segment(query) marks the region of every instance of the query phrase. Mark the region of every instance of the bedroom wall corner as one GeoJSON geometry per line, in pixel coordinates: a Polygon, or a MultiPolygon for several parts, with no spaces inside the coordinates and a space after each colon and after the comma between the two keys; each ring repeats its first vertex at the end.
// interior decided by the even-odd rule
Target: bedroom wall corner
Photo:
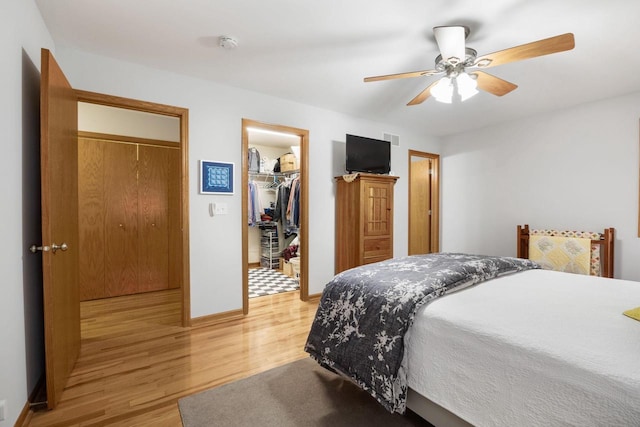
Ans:
{"type": "Polygon", "coordinates": [[[637,237],[638,205],[638,180],[640,93],[634,93],[506,123],[470,133],[459,134],[444,138],[442,161],[446,178],[443,182],[443,251],[457,251],[516,256],[516,225],[527,222],[533,227],[600,231],[607,227],[616,228],[615,255],[615,277],[631,280],[640,280],[637,260],[640,256],[640,241],[637,237]]]}

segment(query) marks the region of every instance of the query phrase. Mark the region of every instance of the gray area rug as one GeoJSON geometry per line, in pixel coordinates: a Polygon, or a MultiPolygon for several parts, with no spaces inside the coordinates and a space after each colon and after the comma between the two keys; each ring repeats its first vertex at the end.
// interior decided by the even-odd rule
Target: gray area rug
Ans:
{"type": "Polygon", "coordinates": [[[317,426],[335,427],[374,426],[432,426],[408,410],[406,415],[389,413],[369,395],[361,390],[349,381],[321,367],[314,361],[309,358],[284,365],[242,380],[220,386],[179,400],[178,404],[184,427],[232,426],[237,427],[284,427],[317,426]]]}

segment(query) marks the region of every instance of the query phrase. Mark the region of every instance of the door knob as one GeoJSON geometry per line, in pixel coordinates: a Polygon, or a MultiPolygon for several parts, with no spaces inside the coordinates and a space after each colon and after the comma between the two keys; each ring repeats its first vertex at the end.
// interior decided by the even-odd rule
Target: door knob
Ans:
{"type": "Polygon", "coordinates": [[[30,246],[29,250],[34,254],[39,251],[46,252],[50,251],[55,254],[57,250],[60,250],[65,251],[68,249],[68,245],[65,243],[60,244],[62,245],[58,245],[54,243],[50,246],[42,245],[44,246],[36,246],[35,244],[30,246]]]}
{"type": "Polygon", "coordinates": [[[48,252],[51,248],[48,246],[37,246],[34,244],[32,245],[31,245],[29,249],[31,253],[35,253],[34,254],[39,251],[46,252],[48,252]]]}
{"type": "Polygon", "coordinates": [[[65,243],[60,244],[62,245],[56,245],[54,242],[51,247],[51,251],[55,254],[56,251],[59,250],[65,251],[68,249],[68,245],[65,243]]]}

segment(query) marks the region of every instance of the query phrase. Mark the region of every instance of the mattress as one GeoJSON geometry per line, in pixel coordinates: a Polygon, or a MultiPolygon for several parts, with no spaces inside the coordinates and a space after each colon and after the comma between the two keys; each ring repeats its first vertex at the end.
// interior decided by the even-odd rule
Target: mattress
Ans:
{"type": "Polygon", "coordinates": [[[410,388],[476,426],[640,426],[640,323],[623,315],[622,311],[640,305],[640,283],[542,270],[531,270],[502,277],[444,296],[421,308],[407,337],[408,381],[410,388]]]}

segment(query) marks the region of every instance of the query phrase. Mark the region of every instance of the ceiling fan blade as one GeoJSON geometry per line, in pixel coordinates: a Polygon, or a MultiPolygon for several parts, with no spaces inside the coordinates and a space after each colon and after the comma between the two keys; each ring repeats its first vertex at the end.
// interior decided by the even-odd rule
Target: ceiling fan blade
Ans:
{"type": "Polygon", "coordinates": [[[480,71],[476,71],[470,74],[477,75],[477,80],[478,88],[497,96],[502,96],[516,89],[518,86],[505,80],[499,78],[490,74],[480,71]]]}
{"type": "Polygon", "coordinates": [[[571,33],[567,33],[561,35],[506,49],[478,57],[475,62],[476,67],[486,68],[522,60],[574,49],[575,45],[574,35],[571,33]]]}
{"type": "Polygon", "coordinates": [[[421,92],[408,103],[407,106],[410,106],[419,104],[423,102],[431,95],[431,88],[437,84],[439,80],[437,80],[429,85],[428,87],[421,92]]]}
{"type": "Polygon", "coordinates": [[[369,77],[364,78],[364,82],[380,81],[385,80],[397,79],[404,78],[410,78],[424,76],[430,76],[441,73],[435,70],[424,70],[422,71],[418,71],[402,73],[386,75],[377,76],[369,77]]]}
{"type": "Polygon", "coordinates": [[[467,31],[466,27],[460,26],[441,26],[433,28],[434,35],[440,51],[443,60],[456,63],[457,62],[464,62],[465,58],[465,42],[467,31]],[[458,61],[452,61],[452,58],[456,58],[458,61]]]}

